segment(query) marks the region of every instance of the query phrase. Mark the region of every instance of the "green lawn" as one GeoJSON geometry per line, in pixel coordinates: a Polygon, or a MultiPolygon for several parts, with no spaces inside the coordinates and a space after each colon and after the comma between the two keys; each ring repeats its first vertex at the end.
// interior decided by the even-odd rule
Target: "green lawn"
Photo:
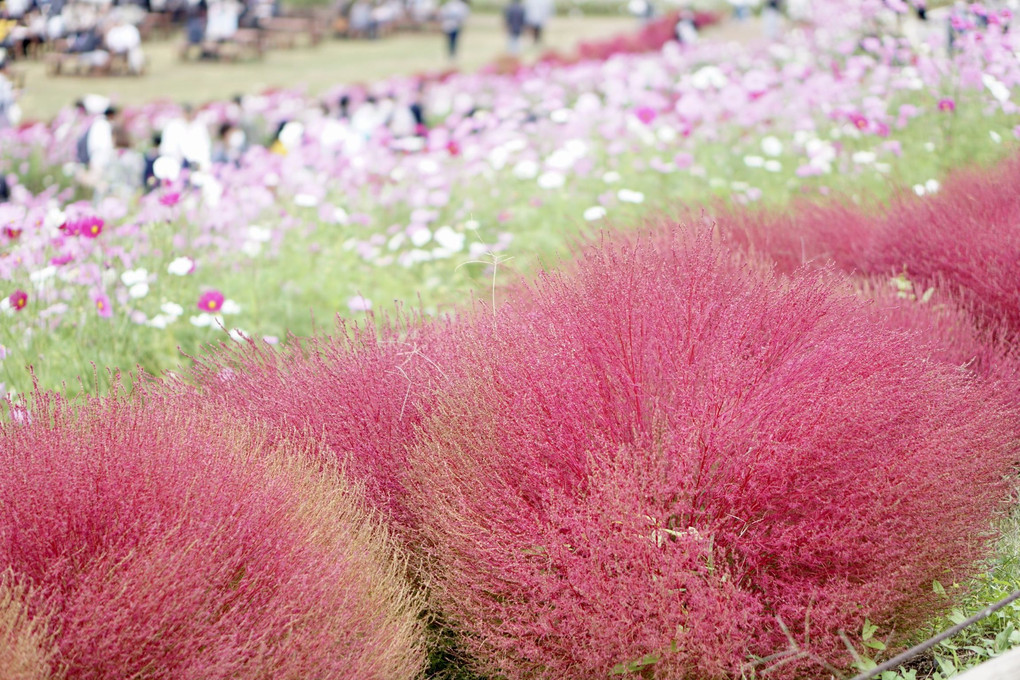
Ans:
{"type": "MultiPolygon", "coordinates": [[[[20,65],[26,73],[26,87],[20,102],[26,118],[48,118],[83,94],[98,93],[110,96],[121,103],[134,105],[165,97],[198,103],[277,86],[306,86],[313,94],[343,82],[371,82],[393,75],[445,69],[450,65],[445,54],[444,36],[437,33],[405,33],[374,41],[329,40],[316,48],[270,51],[263,61],[238,63],[179,62],[177,55],[180,38],[146,44],[150,66],[149,74],[141,78],[119,77],[103,78],[49,77],[40,61],[20,65]]],[[[493,15],[475,15],[470,19],[462,37],[459,68],[474,70],[502,55],[506,44],[500,17],[493,15]]],[[[635,28],[636,22],[628,17],[557,17],[547,27],[547,46],[567,51],[582,40],[604,37],[635,28]]],[[[524,57],[535,58],[540,51],[530,47],[524,57]]]]}

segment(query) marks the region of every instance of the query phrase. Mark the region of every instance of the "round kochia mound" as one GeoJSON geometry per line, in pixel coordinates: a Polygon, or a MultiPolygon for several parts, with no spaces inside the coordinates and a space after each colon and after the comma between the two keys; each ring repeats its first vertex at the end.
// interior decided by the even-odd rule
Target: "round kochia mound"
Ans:
{"type": "Polygon", "coordinates": [[[857,640],[867,618],[885,633],[910,631],[943,605],[931,584],[963,578],[982,555],[1008,489],[1003,479],[1014,453],[1008,415],[986,383],[928,357],[929,345],[918,335],[892,329],[825,272],[780,278],[705,237],[673,235],[604,244],[585,253],[571,273],[544,276],[492,317],[479,319],[475,343],[463,347],[463,361],[473,364],[431,417],[412,457],[413,486],[436,573],[437,599],[482,671],[507,678],[592,678],[632,672],[648,678],[737,678],[752,660],[790,650],[783,677],[829,677],[824,665],[847,668],[851,661],[839,633],[857,640]]]}
{"type": "Polygon", "coordinates": [[[387,535],[364,509],[360,492],[326,462],[280,443],[271,448],[255,428],[234,428],[216,412],[169,399],[129,405],[112,398],[71,405],[47,394],[0,429],[0,569],[9,569],[0,579],[0,642],[15,641],[22,651],[0,655],[0,668],[31,674],[12,677],[43,678],[43,665],[57,678],[99,680],[141,678],[170,680],[352,678],[395,680],[417,677],[425,660],[420,598],[403,580],[404,568],[387,535]]]}

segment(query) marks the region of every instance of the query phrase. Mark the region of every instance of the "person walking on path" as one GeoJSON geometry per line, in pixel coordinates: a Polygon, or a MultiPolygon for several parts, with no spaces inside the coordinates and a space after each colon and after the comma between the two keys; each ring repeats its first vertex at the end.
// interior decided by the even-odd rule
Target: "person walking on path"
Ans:
{"type": "Polygon", "coordinates": [[[535,44],[538,45],[542,43],[542,37],[545,24],[553,14],[555,9],[554,0],[526,0],[525,5],[525,21],[531,33],[535,44]]]}
{"type": "Polygon", "coordinates": [[[762,11],[762,17],[765,35],[768,40],[773,41],[778,40],[780,36],[782,17],[782,0],[766,0],[765,5],[762,11]]]}
{"type": "Polygon", "coordinates": [[[516,56],[520,50],[520,38],[525,26],[526,12],[521,0],[511,0],[510,4],[506,7],[504,15],[506,28],[508,36],[508,53],[516,56]]]}
{"type": "Polygon", "coordinates": [[[439,16],[441,27],[447,39],[448,54],[451,60],[456,60],[458,39],[463,26],[470,13],[470,8],[465,0],[448,0],[440,9],[439,16]]]}

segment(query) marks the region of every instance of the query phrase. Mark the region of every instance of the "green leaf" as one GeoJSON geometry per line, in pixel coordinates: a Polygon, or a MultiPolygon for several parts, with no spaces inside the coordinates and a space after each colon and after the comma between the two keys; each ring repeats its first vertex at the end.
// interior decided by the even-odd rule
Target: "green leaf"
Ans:
{"type": "Polygon", "coordinates": [[[937,594],[942,596],[946,596],[946,592],[942,584],[937,580],[933,580],[933,592],[937,594]]]}
{"type": "Polygon", "coordinates": [[[865,657],[854,663],[854,666],[860,671],[865,672],[876,668],[878,664],[873,660],[869,658],[865,657]]]}
{"type": "Polygon", "coordinates": [[[886,645],[879,640],[875,639],[864,640],[863,644],[867,647],[876,650],[883,651],[886,649],[886,645]]]}
{"type": "Polygon", "coordinates": [[[877,631],[878,627],[870,622],[870,620],[866,619],[863,627],[862,634],[862,638],[865,642],[871,639],[876,631],[877,631]]]}
{"type": "Polygon", "coordinates": [[[959,624],[963,622],[967,618],[959,609],[953,609],[948,616],[948,617],[951,622],[955,624],[959,624]]]}

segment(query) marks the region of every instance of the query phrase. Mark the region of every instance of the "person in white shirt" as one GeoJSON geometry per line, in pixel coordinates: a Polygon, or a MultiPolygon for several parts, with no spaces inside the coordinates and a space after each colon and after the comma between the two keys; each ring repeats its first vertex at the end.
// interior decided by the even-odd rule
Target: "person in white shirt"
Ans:
{"type": "Polygon", "coordinates": [[[544,27],[548,20],[555,12],[555,0],[525,0],[525,23],[532,34],[535,45],[541,44],[544,27]]]}
{"type": "Polygon", "coordinates": [[[205,37],[207,41],[218,42],[231,40],[238,31],[241,8],[239,3],[234,0],[217,0],[209,3],[207,23],[205,37]]]}
{"type": "Polygon", "coordinates": [[[114,148],[113,129],[113,123],[119,111],[112,105],[107,107],[104,113],[96,118],[89,128],[86,140],[89,158],[89,172],[95,176],[101,175],[113,153],[114,148]]]}
{"type": "Polygon", "coordinates": [[[470,9],[465,0],[448,0],[440,9],[439,14],[441,28],[447,39],[448,54],[451,60],[456,60],[459,34],[470,13],[470,9]]]}
{"type": "Polygon", "coordinates": [[[199,170],[208,170],[211,165],[212,142],[208,127],[191,106],[187,104],[183,110],[183,117],[176,118],[170,121],[163,130],[161,143],[159,151],[161,156],[166,156],[186,164],[191,168],[199,170]]]}
{"type": "Polygon", "coordinates": [[[16,125],[20,116],[17,108],[16,99],[16,92],[13,85],[6,75],[7,63],[5,54],[0,53],[0,130],[12,125],[16,125]]]}
{"type": "Polygon", "coordinates": [[[133,74],[141,73],[144,66],[144,54],[141,47],[141,36],[137,27],[120,19],[107,33],[105,39],[108,50],[114,55],[124,55],[127,61],[129,71],[133,74]]]}

